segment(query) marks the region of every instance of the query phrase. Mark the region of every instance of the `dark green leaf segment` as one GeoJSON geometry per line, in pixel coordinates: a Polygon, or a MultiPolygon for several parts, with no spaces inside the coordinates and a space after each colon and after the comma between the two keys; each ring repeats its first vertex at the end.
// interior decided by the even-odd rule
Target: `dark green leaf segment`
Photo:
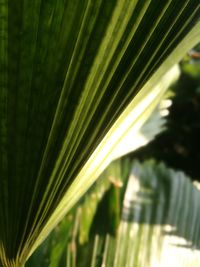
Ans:
{"type": "Polygon", "coordinates": [[[0,265],[7,267],[22,266],[26,260],[39,235],[70,186],[94,150],[121,113],[136,94],[146,83],[159,67],[194,26],[200,16],[200,5],[199,0],[166,0],[162,1],[152,0],[10,0],[0,0],[0,265]]]}

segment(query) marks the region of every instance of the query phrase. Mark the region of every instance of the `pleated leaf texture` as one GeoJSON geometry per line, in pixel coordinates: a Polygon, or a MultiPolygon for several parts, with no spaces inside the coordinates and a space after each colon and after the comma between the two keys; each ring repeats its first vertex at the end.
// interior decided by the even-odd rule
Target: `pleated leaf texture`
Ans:
{"type": "Polygon", "coordinates": [[[199,223],[200,213],[200,184],[196,182],[192,183],[191,179],[182,172],[168,168],[164,163],[158,163],[153,160],[149,160],[142,163],[125,157],[110,164],[102,174],[100,178],[84,197],[82,202],[69,214],[62,221],[32,256],[27,263],[27,267],[41,267],[101,267],[105,266],[112,267],[136,266],[140,267],[171,266],[181,267],[185,266],[200,267],[200,227],[199,223]]]}
{"type": "Polygon", "coordinates": [[[129,0],[0,0],[0,259],[2,267],[23,266],[28,257],[43,240],[51,230],[94,181],[100,172],[97,168],[105,161],[103,157],[97,167],[92,164],[100,149],[105,146],[115,129],[124,117],[130,104],[137,105],[173,64],[180,60],[182,55],[199,41],[200,27],[199,17],[200,13],[200,0],[145,0],[141,1],[129,0]]]}
{"type": "MultiPolygon", "coordinates": [[[[200,214],[200,198],[199,183],[193,185],[190,179],[182,172],[168,168],[162,163],[157,163],[152,160],[146,161],[143,163],[136,161],[127,163],[127,161],[117,161],[118,166],[118,170],[113,172],[110,167],[107,174],[114,175],[118,174],[119,179],[121,169],[121,175],[126,173],[128,165],[130,173],[123,200],[121,218],[116,232],[116,236],[111,235],[111,232],[108,226],[113,220],[106,220],[105,216],[107,207],[110,206],[110,219],[111,219],[118,208],[113,193],[109,192],[113,204],[112,208],[107,201],[104,205],[104,212],[101,211],[101,217],[104,222],[104,232],[98,230],[102,227],[102,223],[94,222],[96,234],[94,239],[91,238],[84,246],[77,245],[76,260],[77,266],[82,267],[89,266],[93,267],[98,266],[104,266],[121,267],[125,266],[152,267],[158,266],[162,267],[169,266],[176,266],[180,267],[187,266],[196,267],[200,266],[200,253],[199,249],[200,245],[199,238],[200,228],[198,223],[200,214]]],[[[73,266],[73,261],[69,262],[67,267],[73,266]]],[[[71,249],[71,257],[73,260],[73,249],[71,249]]],[[[54,266],[63,266],[65,265],[59,264],[54,266]]],[[[70,252],[67,256],[69,259],[70,252]]],[[[91,208],[88,204],[88,209],[91,208]]],[[[83,224],[80,220],[80,225],[83,224]]]]}

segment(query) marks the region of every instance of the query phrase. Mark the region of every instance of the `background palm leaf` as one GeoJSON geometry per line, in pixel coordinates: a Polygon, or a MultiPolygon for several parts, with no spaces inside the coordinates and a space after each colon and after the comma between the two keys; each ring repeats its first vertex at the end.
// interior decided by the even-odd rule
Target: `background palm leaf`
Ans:
{"type": "Polygon", "coordinates": [[[163,267],[169,264],[180,266],[199,266],[200,253],[199,248],[200,244],[199,239],[200,228],[197,222],[200,215],[199,203],[200,193],[198,188],[199,184],[193,185],[190,179],[183,173],[168,168],[162,163],[159,164],[152,160],[141,163],[137,161],[132,161],[127,157],[112,163],[104,172],[94,186],[84,197],[79,205],[62,222],[53,232],[48,239],[48,242],[43,244],[36,253],[30,259],[27,265],[29,267],[34,266],[34,259],[36,259],[38,266],[64,267],[81,266],[79,267],[98,266],[115,266],[119,267],[124,266],[136,266],[141,267],[150,266],[159,266],[163,267]],[[62,231],[68,228],[68,232],[62,231]],[[40,258],[42,262],[40,265],[40,258]]]}
{"type": "MultiPolygon", "coordinates": [[[[112,135],[130,110],[133,110],[155,85],[160,77],[191,47],[199,41],[200,23],[195,24],[199,17],[200,5],[198,0],[186,0],[182,1],[170,0],[160,3],[154,0],[136,1],[125,0],[121,1],[89,0],[78,1],[34,0],[2,0],[0,4],[1,31],[0,40],[0,150],[0,258],[3,266],[21,266],[32,252],[42,241],[49,232],[80,197],[97,177],[102,168],[90,169],[100,150],[110,140],[112,135]],[[131,102],[139,91],[135,101],[131,102]],[[85,182],[84,188],[80,189],[85,182]]],[[[103,166],[105,158],[98,163],[103,166]]]]}

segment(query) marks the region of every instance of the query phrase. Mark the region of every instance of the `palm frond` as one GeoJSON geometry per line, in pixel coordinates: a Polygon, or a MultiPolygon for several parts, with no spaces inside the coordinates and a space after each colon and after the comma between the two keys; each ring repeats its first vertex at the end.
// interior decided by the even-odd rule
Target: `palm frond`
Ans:
{"type": "MultiPolygon", "coordinates": [[[[38,250],[41,254],[42,259],[46,256],[46,264],[40,265],[46,267],[69,267],[76,266],[81,267],[106,266],[110,267],[133,266],[141,267],[146,266],[152,267],[157,266],[165,267],[169,264],[178,266],[198,266],[200,258],[200,244],[199,240],[200,228],[198,221],[200,214],[200,198],[199,183],[192,183],[190,178],[186,176],[183,172],[173,170],[167,167],[162,163],[157,163],[153,160],[149,160],[142,163],[135,160],[133,161],[126,157],[112,163],[102,174],[96,184],[84,197],[82,201],[73,212],[75,215],[73,220],[69,220],[69,214],[50,236],[51,246],[44,244],[38,250]],[[55,253],[59,247],[62,247],[62,253],[55,253]],[[64,233],[63,229],[68,226],[68,231],[64,233]],[[57,254],[57,259],[53,261],[53,256],[57,254]]],[[[37,252],[30,259],[26,267],[32,267],[35,259],[40,259],[37,252]]],[[[37,265],[40,267],[39,260],[37,265]]]]}
{"type": "Polygon", "coordinates": [[[115,132],[130,111],[136,108],[155,86],[160,78],[179,60],[184,53],[199,41],[200,25],[198,21],[200,10],[199,0],[170,0],[160,3],[154,0],[136,1],[124,0],[120,1],[88,0],[59,1],[55,0],[2,0],[0,4],[0,61],[1,65],[0,78],[0,258],[3,266],[7,267],[23,265],[27,258],[44,239],[52,229],[81,196],[98,176],[106,162],[106,157],[116,145],[118,139],[112,139],[115,132]]]}
{"type": "MultiPolygon", "coordinates": [[[[121,219],[117,233],[115,237],[111,235],[108,228],[109,222],[103,224],[108,226],[104,233],[97,231],[94,239],[90,239],[91,244],[89,243],[85,245],[88,249],[88,253],[82,254],[78,254],[78,257],[83,256],[89,257],[89,251],[93,246],[93,255],[85,266],[102,266],[136,266],[140,267],[145,266],[166,266],[170,263],[173,266],[197,266],[200,258],[199,247],[199,226],[196,222],[200,215],[199,202],[200,194],[199,190],[184,173],[175,171],[166,167],[163,163],[157,164],[153,161],[148,161],[142,164],[136,161],[128,165],[132,166],[124,198],[121,219]]],[[[81,258],[77,259],[77,264],[81,267],[81,258]]],[[[104,218],[105,211],[100,215],[104,218]]],[[[96,230],[99,227],[96,221],[96,230]]],[[[77,247],[81,250],[83,247],[77,247]]],[[[105,204],[104,209],[107,209],[105,204]]]]}

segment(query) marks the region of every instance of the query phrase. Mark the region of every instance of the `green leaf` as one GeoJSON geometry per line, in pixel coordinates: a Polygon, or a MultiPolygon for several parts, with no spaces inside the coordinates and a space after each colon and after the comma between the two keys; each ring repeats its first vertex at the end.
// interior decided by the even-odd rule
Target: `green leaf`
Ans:
{"type": "MultiPolygon", "coordinates": [[[[192,184],[191,179],[181,172],[167,168],[163,163],[157,163],[152,160],[147,161],[143,163],[136,161],[131,162],[127,157],[113,162],[103,173],[95,187],[87,193],[87,200],[78,206],[77,211],[81,209],[81,214],[79,218],[79,222],[75,221],[74,226],[70,229],[76,229],[75,233],[71,240],[58,229],[64,229],[62,225],[69,225],[66,220],[61,223],[57,230],[50,235],[54,240],[59,240],[56,236],[56,232],[61,242],[56,244],[52,249],[47,247],[49,257],[51,260],[57,246],[65,244],[64,260],[68,263],[67,267],[78,266],[82,267],[105,266],[111,267],[132,266],[136,266],[140,267],[147,266],[153,267],[156,265],[163,267],[170,263],[173,266],[196,266],[195,262],[199,262],[200,256],[199,250],[200,246],[199,238],[200,228],[198,221],[200,214],[200,198],[199,183],[192,184]],[[110,177],[117,177],[123,181],[126,188],[119,189],[116,185],[113,192],[113,181],[110,186],[110,190],[104,191],[104,195],[96,206],[96,216],[91,216],[91,202],[94,198],[94,194],[102,194],[102,182],[110,177]],[[85,240],[81,239],[84,230],[88,231],[88,227],[91,235],[85,240]],[[85,224],[85,217],[92,217],[92,223],[85,224]],[[119,224],[115,224],[116,218],[120,218],[119,224]],[[73,263],[69,261],[70,257],[74,259],[73,263]],[[129,177],[121,178],[127,175],[129,169],[129,177]],[[74,247],[68,251],[66,247],[74,247]]],[[[59,258],[59,253],[56,267],[62,267],[67,266],[59,258]]],[[[31,267],[31,263],[37,256],[37,252],[28,262],[27,267],[31,267]]],[[[44,243],[41,247],[45,247],[44,243]]],[[[38,251],[42,251],[40,247],[38,251]]]]}
{"type": "MultiPolygon", "coordinates": [[[[109,155],[125,132],[120,130],[120,126],[130,112],[136,112],[140,103],[147,98],[162,76],[181,58],[184,53],[199,41],[200,25],[198,21],[200,10],[199,0],[167,0],[159,3],[155,0],[136,1],[128,0],[85,0],[81,1],[51,0],[1,0],[0,5],[0,153],[0,262],[5,267],[22,266],[29,256],[97,178],[110,160],[109,155]],[[118,130],[121,134],[116,137],[118,130]]],[[[147,105],[150,114],[162,92],[158,91],[147,105]]],[[[133,123],[137,125],[142,118],[145,107],[136,115],[133,123]]]]}
{"type": "Polygon", "coordinates": [[[115,254],[115,266],[146,266],[144,265],[153,266],[165,266],[169,264],[173,266],[195,266],[195,262],[198,262],[200,257],[199,251],[199,241],[197,241],[199,232],[199,227],[197,220],[200,214],[199,205],[200,191],[193,185],[191,181],[184,173],[175,171],[167,168],[163,163],[157,164],[153,161],[148,161],[143,164],[136,162],[133,163],[133,168],[130,175],[123,204],[122,220],[120,226],[117,238],[117,250],[115,254]]]}

